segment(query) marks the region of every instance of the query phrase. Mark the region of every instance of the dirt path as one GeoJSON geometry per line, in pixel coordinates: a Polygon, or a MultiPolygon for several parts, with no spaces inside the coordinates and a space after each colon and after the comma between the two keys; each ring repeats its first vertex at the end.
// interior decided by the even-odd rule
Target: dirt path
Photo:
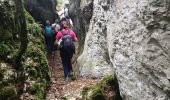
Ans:
{"type": "MultiPolygon", "coordinates": [[[[91,85],[95,83],[95,81],[91,79],[87,79],[83,78],[80,77],[73,81],[73,80],[66,81],[62,78],[64,78],[63,69],[61,62],[60,55],[59,56],[59,51],[57,51],[55,53],[54,59],[53,61],[52,57],[50,57],[48,59],[50,67],[53,69],[52,74],[52,79],[53,81],[50,86],[46,96],[46,100],[65,100],[67,97],[67,100],[77,100],[81,98],[80,94],[83,87],[87,85],[91,85]],[[55,64],[54,62],[55,60],[55,64]]],[[[74,68],[73,69],[74,71],[74,68]]]]}

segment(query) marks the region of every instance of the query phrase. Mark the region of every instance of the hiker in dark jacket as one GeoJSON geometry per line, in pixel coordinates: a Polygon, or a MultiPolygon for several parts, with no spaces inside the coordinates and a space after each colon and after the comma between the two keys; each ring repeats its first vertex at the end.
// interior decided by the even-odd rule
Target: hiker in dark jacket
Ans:
{"type": "Polygon", "coordinates": [[[44,31],[46,31],[44,33],[46,46],[46,50],[48,54],[48,55],[52,54],[54,41],[53,38],[52,28],[50,24],[50,21],[48,20],[47,19],[46,23],[44,31]]]}
{"type": "Polygon", "coordinates": [[[71,61],[72,58],[74,53],[75,53],[75,47],[73,42],[75,41],[76,43],[78,40],[75,33],[69,28],[69,22],[66,20],[64,20],[61,22],[62,26],[63,29],[57,33],[56,38],[55,45],[59,45],[58,46],[60,45],[61,49],[60,47],[60,54],[62,62],[64,69],[64,78],[67,79],[68,79],[69,76],[72,71],[73,71],[71,61]]]}

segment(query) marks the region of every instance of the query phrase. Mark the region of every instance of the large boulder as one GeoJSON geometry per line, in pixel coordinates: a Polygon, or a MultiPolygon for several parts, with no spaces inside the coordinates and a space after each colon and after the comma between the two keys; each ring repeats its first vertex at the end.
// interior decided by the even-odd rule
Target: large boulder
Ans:
{"type": "Polygon", "coordinates": [[[23,0],[25,1],[25,5],[26,9],[35,19],[35,20],[43,23],[47,20],[51,20],[49,21],[53,22],[57,16],[56,11],[56,0],[23,0]]]}
{"type": "MultiPolygon", "coordinates": [[[[114,74],[113,67],[109,57],[107,43],[107,20],[105,17],[105,11],[99,11],[97,7],[99,5],[94,5],[94,1],[92,2],[91,2],[94,8],[93,9],[93,15],[91,20],[90,23],[89,29],[86,35],[86,37],[84,49],[83,53],[82,53],[78,59],[78,66],[80,66],[80,74],[83,76],[91,77],[95,78],[99,78],[106,75],[110,74],[114,74]]],[[[85,5],[84,7],[86,7],[85,5]]]]}
{"type": "Polygon", "coordinates": [[[22,100],[29,100],[34,99],[43,100],[45,97],[45,91],[50,81],[50,73],[45,53],[43,36],[42,31],[41,25],[37,24],[29,13],[24,10],[23,11],[21,7],[23,7],[19,0],[0,0],[0,22],[1,20],[0,29],[0,83],[0,100],[10,100],[12,99],[17,100],[21,99],[22,100]],[[28,31],[23,31],[23,30],[27,30],[28,31]]]}
{"type": "Polygon", "coordinates": [[[69,17],[72,19],[73,23],[73,29],[77,36],[79,40],[78,45],[79,43],[79,47],[77,51],[78,51],[78,54],[81,54],[83,50],[84,40],[85,42],[86,33],[88,30],[91,18],[92,18],[93,12],[93,4],[92,0],[70,0],[69,5],[69,17]]]}
{"type": "Polygon", "coordinates": [[[119,83],[120,90],[122,97],[126,100],[169,100],[170,98],[170,34],[170,22],[169,24],[170,16],[170,10],[169,8],[170,4],[170,0],[125,0],[93,0],[93,14],[87,34],[85,41],[84,51],[78,59],[78,63],[80,68],[80,75],[85,76],[100,77],[106,74],[113,74],[114,71],[116,75],[119,83]]]}

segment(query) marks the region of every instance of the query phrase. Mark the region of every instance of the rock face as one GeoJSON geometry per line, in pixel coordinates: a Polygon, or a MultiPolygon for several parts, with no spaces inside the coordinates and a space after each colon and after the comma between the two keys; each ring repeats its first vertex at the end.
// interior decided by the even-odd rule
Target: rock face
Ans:
{"type": "Polygon", "coordinates": [[[85,41],[84,51],[78,59],[78,63],[80,68],[80,75],[85,76],[100,77],[106,74],[113,74],[115,71],[119,84],[119,88],[123,99],[128,100],[170,100],[170,1],[168,0],[120,0],[93,0],[93,14],[87,34],[85,41]]]}
{"type": "Polygon", "coordinates": [[[85,1],[77,0],[70,0],[69,11],[69,17],[72,19],[73,23],[73,29],[77,35],[79,39],[79,51],[81,52],[83,48],[82,46],[84,45],[84,41],[86,36],[86,33],[88,30],[90,22],[90,20],[93,14],[93,5],[92,0],[83,0],[85,1]]]}
{"type": "Polygon", "coordinates": [[[43,24],[46,20],[50,20],[51,22],[54,21],[57,16],[55,12],[56,12],[56,7],[55,9],[56,5],[56,0],[25,0],[25,2],[26,10],[34,17],[36,21],[43,22],[43,24]]]}
{"type": "MultiPolygon", "coordinates": [[[[89,29],[87,35],[86,33],[86,37],[84,49],[83,53],[81,55],[78,60],[78,63],[80,67],[80,73],[82,76],[86,76],[91,77],[98,78],[108,74],[114,74],[113,69],[112,63],[110,62],[109,53],[108,55],[107,40],[107,20],[105,14],[106,13],[103,9],[103,11],[97,9],[96,7],[99,5],[94,5],[94,0],[93,2],[91,1],[94,8],[93,9],[93,15],[91,21],[89,19],[87,20],[86,21],[91,24],[90,25],[88,29],[89,29]]],[[[84,12],[88,11],[86,9],[87,6],[84,6],[84,12]]],[[[82,3],[83,5],[88,4],[87,0],[86,2],[82,3]]]]}
{"type": "Polygon", "coordinates": [[[45,91],[50,81],[50,73],[47,60],[44,49],[44,44],[42,32],[42,29],[39,24],[35,23],[34,19],[30,16],[28,12],[24,11],[23,4],[22,6],[21,0],[0,0],[0,20],[2,24],[0,24],[0,79],[0,100],[34,100],[43,100],[45,96],[45,91]],[[26,31],[22,32],[24,31],[22,30],[28,30],[26,31]]]}

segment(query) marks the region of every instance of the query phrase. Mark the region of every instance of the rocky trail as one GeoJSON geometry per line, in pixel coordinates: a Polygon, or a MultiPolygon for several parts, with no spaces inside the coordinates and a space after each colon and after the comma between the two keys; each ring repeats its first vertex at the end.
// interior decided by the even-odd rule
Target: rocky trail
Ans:
{"type": "MultiPolygon", "coordinates": [[[[89,85],[93,85],[96,81],[97,80],[87,79],[86,79],[82,77],[75,77],[75,80],[71,80],[71,79],[67,81],[65,80],[64,79],[63,68],[61,63],[60,54],[59,56],[59,51],[56,51],[55,54],[54,58],[52,57],[48,57],[48,61],[50,66],[52,70],[52,82],[49,88],[48,89],[46,97],[46,100],[66,100],[64,99],[71,100],[80,100],[81,98],[81,91],[83,87],[89,85]],[[54,62],[55,60],[55,64],[54,62]]],[[[73,70],[75,70],[75,66],[73,66],[73,70]]]]}

